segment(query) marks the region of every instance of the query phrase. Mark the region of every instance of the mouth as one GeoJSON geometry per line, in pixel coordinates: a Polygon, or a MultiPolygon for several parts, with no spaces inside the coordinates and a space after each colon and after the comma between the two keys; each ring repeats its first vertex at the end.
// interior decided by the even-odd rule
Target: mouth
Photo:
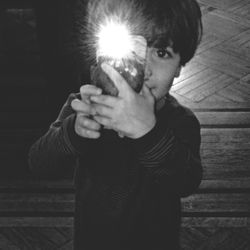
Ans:
{"type": "Polygon", "coordinates": [[[150,91],[153,96],[156,97],[155,94],[155,90],[157,90],[153,87],[152,87],[148,89],[150,90],[150,91]]]}

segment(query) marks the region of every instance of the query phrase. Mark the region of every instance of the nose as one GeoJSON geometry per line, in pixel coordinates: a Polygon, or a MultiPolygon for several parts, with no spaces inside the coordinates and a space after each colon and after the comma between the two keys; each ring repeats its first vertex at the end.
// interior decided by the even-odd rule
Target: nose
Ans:
{"type": "Polygon", "coordinates": [[[148,50],[146,56],[145,69],[144,71],[145,79],[149,79],[151,77],[152,73],[150,58],[149,54],[150,55],[149,51],[148,50]]]}
{"type": "Polygon", "coordinates": [[[145,79],[148,80],[152,75],[152,71],[149,63],[147,62],[146,61],[144,76],[145,74],[145,79]]]}

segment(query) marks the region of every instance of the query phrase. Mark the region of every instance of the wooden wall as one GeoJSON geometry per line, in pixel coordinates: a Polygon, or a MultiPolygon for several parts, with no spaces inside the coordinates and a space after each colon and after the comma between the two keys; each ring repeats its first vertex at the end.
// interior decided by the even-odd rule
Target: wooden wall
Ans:
{"type": "MultiPolygon", "coordinates": [[[[231,1],[227,0],[199,0],[203,11],[204,29],[204,38],[195,58],[183,69],[181,77],[175,81],[172,93],[182,103],[193,109],[202,125],[202,140],[201,151],[204,173],[201,185],[196,193],[182,200],[182,218],[181,241],[182,249],[189,250],[200,249],[204,250],[217,249],[234,250],[239,249],[250,250],[250,85],[249,81],[250,77],[250,34],[249,5],[248,0],[231,1]]],[[[46,110],[48,81],[44,76],[39,45],[35,34],[36,25],[33,21],[32,11],[19,15],[26,18],[26,25],[18,26],[18,20],[4,11],[10,2],[15,4],[20,1],[3,1],[0,17],[6,23],[0,22],[0,52],[0,179],[0,249],[39,249],[43,250],[56,249],[72,250],[74,203],[74,190],[71,179],[59,180],[44,180],[31,176],[27,166],[27,152],[30,145],[44,130],[48,110],[46,110]],[[5,41],[18,41],[9,44],[5,41]]],[[[32,1],[24,1],[26,8],[33,8],[32,1]]],[[[77,86],[78,79],[72,78],[77,86]]],[[[67,76],[69,80],[73,76],[67,76]]]]}

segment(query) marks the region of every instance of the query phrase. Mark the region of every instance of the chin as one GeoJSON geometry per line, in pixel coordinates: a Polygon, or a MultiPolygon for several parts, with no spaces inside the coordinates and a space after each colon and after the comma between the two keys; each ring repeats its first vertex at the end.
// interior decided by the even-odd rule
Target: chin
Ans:
{"type": "Polygon", "coordinates": [[[160,92],[156,90],[158,89],[153,89],[151,92],[155,99],[157,101],[161,99],[166,95],[164,94],[163,96],[162,93],[158,93],[160,92]]]}

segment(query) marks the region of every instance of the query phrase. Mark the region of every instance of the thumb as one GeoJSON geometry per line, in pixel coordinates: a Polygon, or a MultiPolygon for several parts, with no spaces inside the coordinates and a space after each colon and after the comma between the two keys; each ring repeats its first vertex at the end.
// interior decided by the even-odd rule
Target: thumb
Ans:
{"type": "Polygon", "coordinates": [[[142,90],[141,91],[141,95],[145,97],[147,99],[154,102],[155,99],[151,91],[146,84],[143,84],[142,90]]]}
{"type": "Polygon", "coordinates": [[[119,94],[117,95],[122,96],[128,91],[129,87],[130,87],[126,81],[113,67],[106,63],[102,63],[101,66],[101,67],[105,73],[109,76],[112,81],[117,89],[118,89],[119,93],[119,94]]]}

